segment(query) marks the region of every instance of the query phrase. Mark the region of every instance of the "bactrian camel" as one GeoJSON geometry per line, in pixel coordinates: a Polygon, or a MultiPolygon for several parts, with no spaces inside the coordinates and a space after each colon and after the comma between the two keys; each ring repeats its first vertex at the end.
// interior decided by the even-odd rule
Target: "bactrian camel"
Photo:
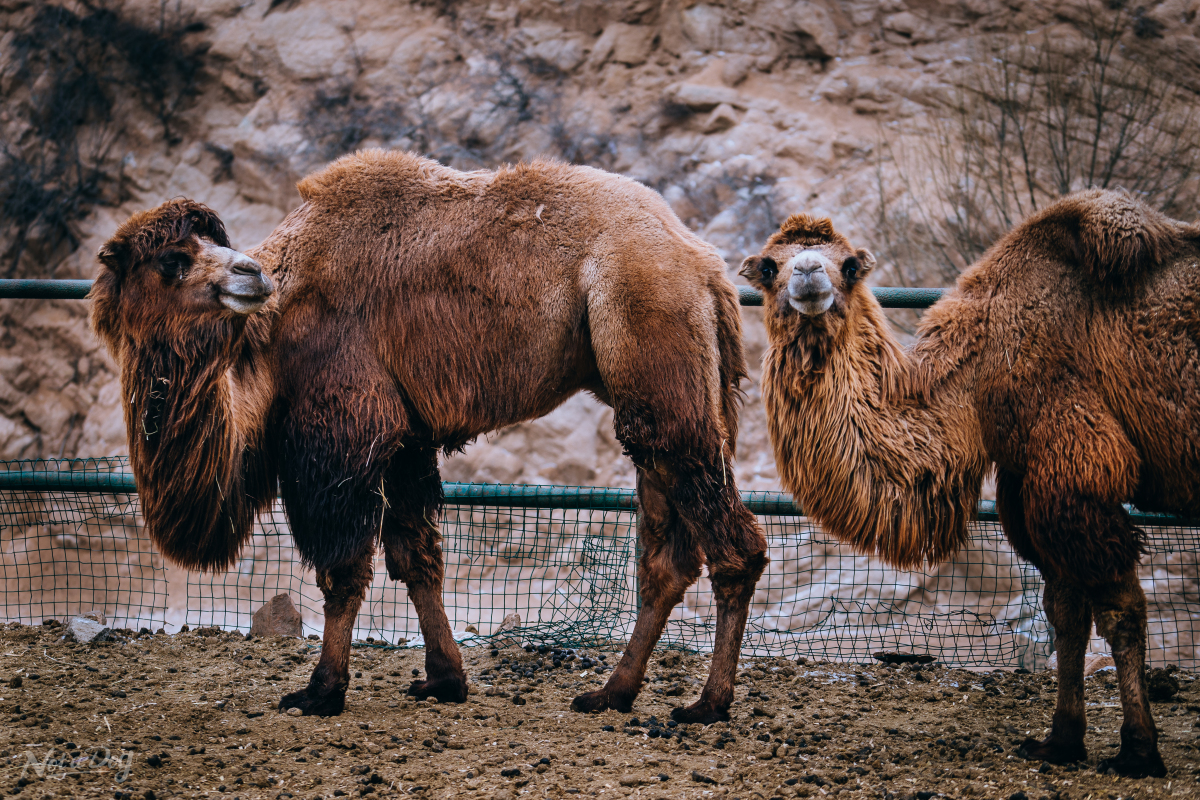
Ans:
{"type": "Polygon", "coordinates": [[[957,286],[924,315],[912,351],[901,350],[865,280],[875,261],[868,251],[854,248],[827,220],[793,214],[741,271],[763,293],[770,346],[764,357],[763,390],[771,439],[782,482],[812,517],[838,538],[903,568],[947,558],[963,545],[986,471],[995,464],[1000,522],[1016,553],[1036,566],[1045,580],[1044,607],[1056,634],[1059,696],[1050,734],[1042,741],[1026,741],[1025,756],[1060,763],[1086,759],[1083,660],[1092,622],[1109,643],[1117,666],[1124,716],[1119,753],[1100,766],[1127,775],[1165,775],[1145,688],[1146,600],[1135,573],[1145,541],[1122,504],[1132,503],[1142,510],[1194,514],[1200,510],[1200,227],[1172,221],[1122,193],[1089,191],[1067,197],[1015,227],[960,277],[957,286]]]}
{"type": "Polygon", "coordinates": [[[92,323],[120,365],[131,459],[148,530],[162,554],[187,567],[221,571],[234,562],[256,515],[280,492],[302,564],[313,568],[325,601],[324,649],[307,688],[284,696],[279,708],[331,716],[344,708],[353,623],[372,576],[372,557],[381,543],[390,577],[405,583],[425,640],[427,676],[407,691],[459,703],[467,697],[466,675],[442,603],[443,561],[436,521],[442,498],[437,451],[454,451],[486,432],[544,415],[578,392],[588,391],[614,409],[615,433],[637,467],[642,605],[629,645],[603,688],[574,698],[575,710],[629,709],[643,682],[647,661],[671,611],[707,562],[717,603],[716,649],[709,679],[695,704],[675,711],[676,720],[706,723],[726,718],[750,597],[767,560],[765,538],[735,489],[732,465],[744,364],[737,296],[716,251],[688,231],[658,194],[631,180],[589,168],[540,162],[466,174],[403,152],[364,151],[341,159],[298,184],[302,202],[263,243],[244,254],[233,251],[219,217],[199,203],[179,199],[131,217],[99,251],[101,266],[92,294],[92,323]]]}

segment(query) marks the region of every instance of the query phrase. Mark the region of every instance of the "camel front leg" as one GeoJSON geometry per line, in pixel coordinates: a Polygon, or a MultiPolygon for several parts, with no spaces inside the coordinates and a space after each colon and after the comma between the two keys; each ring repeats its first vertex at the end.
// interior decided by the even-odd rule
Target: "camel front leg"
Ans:
{"type": "Polygon", "coordinates": [[[1018,754],[1027,759],[1051,762],[1057,764],[1086,760],[1087,754],[1084,739],[1086,728],[1084,685],[1084,658],[1091,627],[1092,607],[1081,590],[1059,579],[1047,578],[1044,591],[1043,605],[1055,633],[1055,643],[1058,656],[1058,676],[1057,705],[1052,722],[1051,732],[1044,740],[1026,739],[1018,754]]]}
{"type": "Polygon", "coordinates": [[[1117,669],[1118,681],[1124,717],[1121,732],[1121,747],[1116,757],[1100,761],[1099,772],[1111,771],[1129,777],[1164,777],[1168,773],[1157,746],[1157,733],[1147,695],[1145,673],[1145,658],[1147,627],[1147,608],[1145,595],[1135,571],[1128,571],[1117,580],[1094,591],[1092,599],[1097,630],[1109,643],[1117,669]]]}
{"type": "Polygon", "coordinates": [[[306,688],[282,697],[279,707],[282,712],[299,707],[304,715],[331,716],[339,715],[344,709],[345,697],[349,682],[349,659],[354,623],[372,578],[372,562],[374,551],[373,546],[351,563],[317,572],[317,583],[325,598],[324,610],[325,616],[323,647],[321,656],[306,688]]]}

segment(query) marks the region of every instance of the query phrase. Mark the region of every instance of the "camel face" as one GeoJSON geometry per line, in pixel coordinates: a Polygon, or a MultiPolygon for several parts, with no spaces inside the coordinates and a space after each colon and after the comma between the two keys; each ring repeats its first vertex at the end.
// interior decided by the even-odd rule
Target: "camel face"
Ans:
{"type": "Polygon", "coordinates": [[[98,252],[101,267],[91,293],[93,326],[116,354],[118,341],[124,338],[140,341],[161,336],[179,322],[214,316],[228,320],[241,319],[261,309],[276,290],[271,279],[254,259],[231,248],[223,225],[212,211],[193,201],[175,200],[130,218],[98,252]]]}

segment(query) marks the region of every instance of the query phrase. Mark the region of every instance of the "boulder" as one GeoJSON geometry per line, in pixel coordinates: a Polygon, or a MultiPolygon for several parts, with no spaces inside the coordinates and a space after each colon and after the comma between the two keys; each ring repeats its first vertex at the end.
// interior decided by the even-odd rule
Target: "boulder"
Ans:
{"type": "Polygon", "coordinates": [[[281,636],[298,638],[302,636],[302,616],[287,593],[282,593],[275,596],[254,613],[250,632],[252,636],[259,637],[281,636]]]}

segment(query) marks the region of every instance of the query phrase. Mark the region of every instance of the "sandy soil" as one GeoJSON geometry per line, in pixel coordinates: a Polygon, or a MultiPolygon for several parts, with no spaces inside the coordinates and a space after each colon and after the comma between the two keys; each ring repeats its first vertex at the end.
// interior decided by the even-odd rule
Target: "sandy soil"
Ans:
{"type": "Polygon", "coordinates": [[[1076,768],[1025,762],[1014,751],[1027,733],[1042,734],[1053,710],[1054,672],[1026,675],[926,668],[756,660],[743,664],[731,723],[666,727],[670,707],[694,697],[708,667],[705,657],[672,653],[656,655],[647,688],[631,714],[576,715],[568,710],[569,698],[603,680],[584,657],[616,663],[616,652],[580,651],[571,671],[551,668],[551,654],[469,649],[465,657],[473,688],[468,703],[457,706],[410,702],[402,692],[423,665],[423,651],[355,648],[347,713],[332,719],[291,717],[273,710],[281,694],[305,683],[320,643],[297,640],[252,640],[213,629],[84,646],[62,641],[61,628],[9,626],[0,631],[0,792],[21,798],[72,797],[158,798],[177,797],[305,798],[405,794],[434,798],[558,797],[575,794],[603,797],[873,797],[1096,798],[1200,795],[1200,692],[1192,674],[1178,673],[1180,694],[1154,706],[1169,777],[1136,781],[1095,774],[1096,758],[1114,753],[1120,719],[1112,671],[1088,679],[1090,761],[1076,768]]]}

